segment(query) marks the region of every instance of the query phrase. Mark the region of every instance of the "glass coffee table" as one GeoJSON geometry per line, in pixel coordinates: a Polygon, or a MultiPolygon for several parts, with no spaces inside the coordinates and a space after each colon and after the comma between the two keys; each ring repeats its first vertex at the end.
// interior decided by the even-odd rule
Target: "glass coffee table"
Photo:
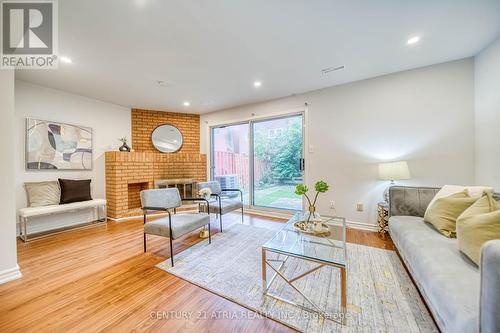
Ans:
{"type": "Polygon", "coordinates": [[[346,244],[346,225],[345,218],[339,217],[321,216],[322,223],[328,227],[329,232],[321,235],[316,235],[302,232],[297,230],[293,225],[303,218],[303,213],[296,213],[276,235],[262,246],[262,280],[263,294],[276,299],[318,314],[341,324],[345,324],[345,319],[347,287],[346,264],[347,259],[346,244]],[[340,299],[341,315],[328,313],[306,295],[293,283],[326,266],[338,268],[340,276],[340,299]],[[284,280],[287,284],[302,296],[310,306],[310,308],[272,293],[269,290],[277,276],[284,280]],[[318,264],[298,275],[291,278],[285,276],[287,260],[291,257],[318,264]],[[274,272],[268,281],[266,266],[274,272]]]}

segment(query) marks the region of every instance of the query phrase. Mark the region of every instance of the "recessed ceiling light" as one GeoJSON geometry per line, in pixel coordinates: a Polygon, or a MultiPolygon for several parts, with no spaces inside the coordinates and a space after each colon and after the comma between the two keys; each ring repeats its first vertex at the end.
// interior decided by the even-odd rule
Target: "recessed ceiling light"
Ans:
{"type": "Polygon", "coordinates": [[[412,38],[408,39],[407,43],[408,45],[417,44],[415,43],[419,42],[420,38],[419,36],[413,36],[415,37],[410,37],[412,38]]]}
{"type": "Polygon", "coordinates": [[[72,63],[72,62],[71,58],[65,56],[61,56],[59,57],[60,61],[61,61],[65,63],[72,63]]]}
{"type": "Polygon", "coordinates": [[[260,87],[262,85],[261,81],[255,81],[254,83],[254,87],[260,87]]]}
{"type": "Polygon", "coordinates": [[[187,107],[190,106],[190,102],[189,101],[185,101],[184,103],[183,101],[183,105],[187,107]]]}

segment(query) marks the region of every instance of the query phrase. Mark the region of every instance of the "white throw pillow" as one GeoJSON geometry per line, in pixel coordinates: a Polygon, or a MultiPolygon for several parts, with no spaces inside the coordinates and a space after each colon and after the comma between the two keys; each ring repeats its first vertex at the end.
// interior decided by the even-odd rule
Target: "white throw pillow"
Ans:
{"type": "Polygon", "coordinates": [[[61,190],[58,181],[46,181],[42,182],[26,182],[25,185],[29,207],[36,207],[52,205],[58,205],[60,201],[61,190]]]}
{"type": "Polygon", "coordinates": [[[470,197],[476,198],[480,198],[484,193],[489,192],[493,193],[493,188],[485,186],[471,186],[449,185],[444,185],[436,194],[429,204],[427,210],[438,198],[448,197],[454,194],[462,192],[465,190],[467,190],[470,197]]]}

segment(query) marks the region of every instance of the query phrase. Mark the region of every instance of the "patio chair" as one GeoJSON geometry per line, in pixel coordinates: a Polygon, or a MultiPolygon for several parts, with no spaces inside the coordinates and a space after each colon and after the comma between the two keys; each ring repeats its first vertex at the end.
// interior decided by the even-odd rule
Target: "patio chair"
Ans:
{"type": "Polygon", "coordinates": [[[205,202],[210,211],[210,206],[207,200],[200,198],[185,198],[181,199],[179,192],[177,188],[170,188],[166,189],[158,189],[144,190],[140,192],[140,196],[144,217],[144,231],[143,235],[144,253],[147,249],[146,244],[146,234],[161,236],[169,238],[171,258],[171,265],[174,266],[174,258],[172,242],[176,239],[201,227],[208,226],[209,237],[208,238],[209,244],[211,244],[210,221],[210,215],[206,213],[187,213],[171,214],[170,209],[175,209],[181,206],[183,201],[205,202]],[[164,211],[168,213],[168,217],[164,217],[148,222],[147,221],[147,213],[151,211],[164,211]]]}
{"type": "Polygon", "coordinates": [[[207,182],[202,182],[198,183],[198,189],[208,188],[211,190],[213,199],[210,200],[211,204],[207,205],[209,213],[215,213],[220,223],[220,230],[222,233],[222,216],[227,213],[236,210],[241,209],[241,219],[242,223],[244,222],[243,209],[243,192],[239,189],[222,189],[220,183],[217,181],[211,181],[207,182]],[[229,192],[239,192],[241,200],[226,198],[221,194],[229,192]]]}

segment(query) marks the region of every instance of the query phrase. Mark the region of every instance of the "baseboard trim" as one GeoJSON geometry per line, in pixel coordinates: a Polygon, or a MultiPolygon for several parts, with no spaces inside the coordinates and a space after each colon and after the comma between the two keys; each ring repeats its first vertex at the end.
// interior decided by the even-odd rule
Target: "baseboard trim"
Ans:
{"type": "Polygon", "coordinates": [[[3,284],[8,282],[14,280],[18,279],[22,277],[22,274],[18,265],[15,266],[15,267],[1,271],[0,274],[0,284],[3,284]]]}
{"type": "Polygon", "coordinates": [[[365,223],[361,222],[351,221],[346,221],[346,225],[348,228],[362,230],[366,231],[377,232],[378,230],[378,226],[374,224],[365,223]]]}
{"type": "Polygon", "coordinates": [[[261,210],[248,208],[244,208],[244,212],[249,214],[252,215],[268,217],[274,218],[285,219],[287,220],[291,218],[294,214],[294,212],[273,211],[265,210],[261,210]]]}

